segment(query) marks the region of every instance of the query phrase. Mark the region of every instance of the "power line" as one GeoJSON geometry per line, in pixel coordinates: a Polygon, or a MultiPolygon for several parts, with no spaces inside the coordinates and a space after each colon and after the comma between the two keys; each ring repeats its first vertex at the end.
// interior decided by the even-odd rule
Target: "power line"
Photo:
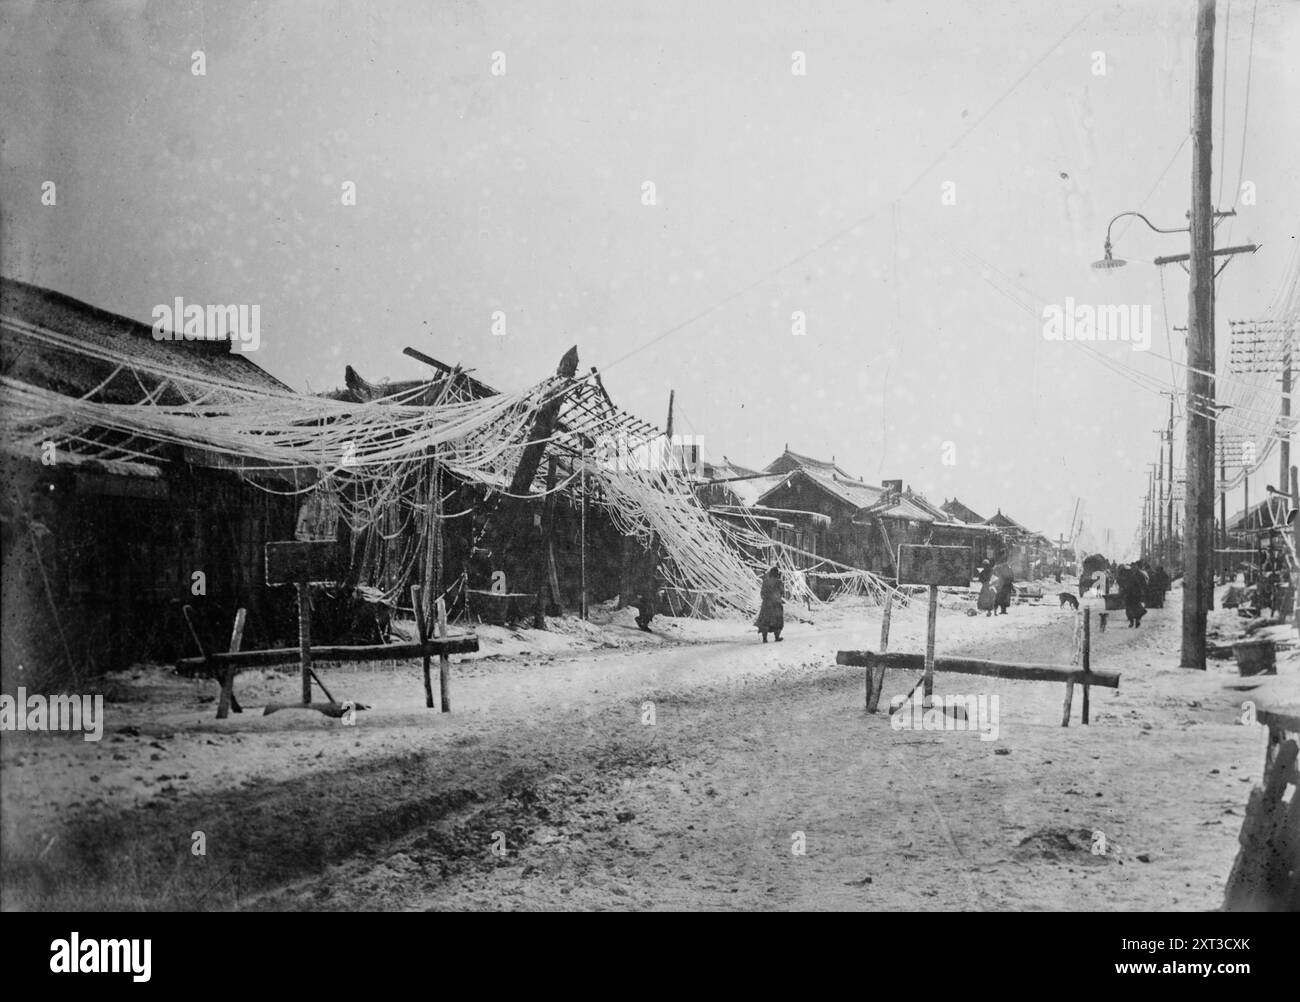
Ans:
{"type": "MultiPolygon", "coordinates": [[[[784,271],[851,233],[855,229],[879,215],[886,206],[882,205],[838,230],[816,245],[763,274],[752,283],[688,317],[604,366],[605,371],[724,307],[784,271]]],[[[1018,88],[1031,73],[1046,60],[1104,4],[1097,4],[1092,7],[1043,52],[1041,56],[1034,62],[962,133],[958,136],[888,204],[892,204],[908,194],[936,167],[941,163],[1018,88]]]]}

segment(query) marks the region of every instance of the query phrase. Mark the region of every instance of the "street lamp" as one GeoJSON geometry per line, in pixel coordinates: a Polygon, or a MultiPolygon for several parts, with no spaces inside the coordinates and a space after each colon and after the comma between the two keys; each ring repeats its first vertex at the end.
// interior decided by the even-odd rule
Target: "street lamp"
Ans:
{"type": "Polygon", "coordinates": [[[1174,229],[1163,229],[1155,226],[1141,213],[1134,211],[1127,211],[1117,214],[1108,224],[1104,248],[1104,255],[1103,259],[1093,262],[1091,268],[1099,270],[1108,270],[1123,267],[1128,262],[1121,258],[1115,258],[1112,253],[1111,230],[1115,221],[1126,216],[1134,216],[1142,220],[1152,230],[1159,233],[1169,233],[1190,232],[1190,227],[1174,229]]]}

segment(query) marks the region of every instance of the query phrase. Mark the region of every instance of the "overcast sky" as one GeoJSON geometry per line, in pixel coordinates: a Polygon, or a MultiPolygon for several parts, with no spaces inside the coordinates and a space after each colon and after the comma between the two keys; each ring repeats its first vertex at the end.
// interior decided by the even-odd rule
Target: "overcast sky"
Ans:
{"type": "MultiPolygon", "coordinates": [[[[340,386],[348,362],[369,379],[427,376],[401,349],[409,344],[508,389],[542,379],[572,343],[622,406],[662,426],[670,387],[676,390],[678,430],[704,436],[706,457],[762,467],[788,447],[837,462],[869,481],[900,477],[938,502],[955,495],[987,516],[997,509],[1052,535],[1067,529],[1076,497],[1094,534],[1112,528],[1117,551],[1131,540],[1167,403],[1072,344],[1044,341],[1042,309],[1053,303],[1151,305],[1154,332],[1150,354],[1120,342],[1096,347],[1127,367],[1171,379],[1157,255],[1186,251],[1185,235],[1158,236],[1130,218],[1115,225],[1115,252],[1132,263],[1115,273],[1092,271],[1111,215],[1140,207],[1161,228],[1187,224],[1192,0],[775,3],[702,1],[400,3],[125,0],[121,2],[0,4],[2,271],[150,323],[154,305],[172,302],[260,304],[263,336],[254,360],[298,390],[340,386]],[[41,183],[53,180],[58,204],[41,205],[41,183]],[[506,314],[506,336],[491,333],[496,310],[506,314]],[[806,315],[807,335],[792,334],[794,312],[806,315]],[[356,205],[343,205],[343,183],[356,184],[356,205]],[[193,74],[195,49],[204,52],[206,75],[193,74]]],[[[1296,237],[1300,198],[1300,5],[1277,0],[1219,0],[1216,44],[1214,196],[1240,214],[1219,229],[1219,244],[1257,241],[1264,249],[1230,264],[1218,286],[1219,343],[1226,350],[1227,320],[1254,317],[1273,299],[1296,237]],[[1256,205],[1240,204],[1238,181],[1255,184],[1256,205]]],[[[1164,268],[1170,323],[1186,324],[1188,280],[1178,267],[1164,268]]]]}

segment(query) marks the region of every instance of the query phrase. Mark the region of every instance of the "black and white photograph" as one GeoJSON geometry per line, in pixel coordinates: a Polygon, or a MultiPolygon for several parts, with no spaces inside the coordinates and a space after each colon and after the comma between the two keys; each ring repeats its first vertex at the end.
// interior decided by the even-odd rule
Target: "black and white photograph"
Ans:
{"type": "MultiPolygon", "coordinates": [[[[0,4],[0,911],[29,913],[662,913],[1105,913],[1086,937],[1092,970],[1236,979],[1264,969],[1245,938],[1195,941],[1121,915],[1300,912],[1300,443],[1291,400],[1300,317],[1300,3],[1290,0],[6,0],[0,4]]],[[[148,979],[149,953],[67,922],[33,969],[148,979]]],[[[880,941],[876,965],[905,963],[880,941]]]]}

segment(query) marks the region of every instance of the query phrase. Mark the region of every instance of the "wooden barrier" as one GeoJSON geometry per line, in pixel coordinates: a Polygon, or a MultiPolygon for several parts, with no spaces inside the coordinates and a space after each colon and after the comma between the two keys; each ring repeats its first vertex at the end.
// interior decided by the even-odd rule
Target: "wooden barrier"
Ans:
{"type": "MultiPolygon", "coordinates": [[[[269,667],[300,662],[303,672],[303,706],[311,706],[310,689],[313,679],[333,707],[340,706],[314,670],[313,661],[358,662],[422,658],[427,708],[433,708],[430,658],[436,654],[440,659],[441,712],[450,712],[449,678],[450,672],[449,654],[478,652],[480,643],[475,635],[452,637],[447,635],[445,600],[438,598],[437,607],[439,636],[431,639],[427,634],[418,585],[411,588],[419,641],[410,643],[346,646],[312,646],[310,636],[310,612],[304,612],[301,600],[307,588],[304,583],[300,588],[300,647],[245,651],[240,650],[247,612],[242,607],[236,614],[229,651],[225,653],[209,653],[202,643],[194,621],[193,609],[187,605],[182,610],[193,641],[199,650],[199,656],[179,659],[176,665],[177,673],[189,677],[213,677],[221,683],[221,695],[218,703],[217,719],[226,719],[229,709],[242,712],[233,690],[234,678],[239,671],[252,668],[269,667]]],[[[294,566],[289,571],[302,573],[302,566],[294,566]]],[[[271,557],[268,543],[268,566],[271,557]]]]}
{"type": "MultiPolygon", "coordinates": [[[[444,638],[432,638],[422,642],[411,642],[383,645],[345,646],[332,645],[310,647],[310,654],[314,660],[341,662],[361,662],[379,660],[406,660],[424,656],[475,652],[479,649],[477,635],[466,635],[444,638]]],[[[197,674],[192,670],[208,665],[220,668],[233,664],[240,669],[275,666],[291,663],[298,658],[299,651],[295,647],[210,654],[205,656],[178,659],[177,667],[181,674],[197,674]]]]}
{"type": "MultiPolygon", "coordinates": [[[[912,692],[925,683],[927,697],[932,693],[930,682],[934,672],[951,672],[1025,681],[1040,681],[1066,683],[1062,727],[1069,724],[1075,684],[1083,685],[1082,724],[1090,724],[1090,686],[1118,688],[1120,679],[1119,672],[1092,671],[1090,661],[1090,614],[1085,609],[1084,620],[1082,665],[1078,667],[1050,664],[1001,662],[957,657],[934,657],[932,640],[925,654],[860,651],[838,651],[836,659],[837,664],[868,668],[869,688],[875,689],[874,675],[878,671],[882,677],[885,669],[924,672],[912,692]]],[[[882,646],[887,643],[887,630],[882,627],[882,646]]],[[[868,710],[875,712],[869,693],[868,710]]]]}
{"type": "MultiPolygon", "coordinates": [[[[1120,673],[1105,671],[1086,671],[1080,667],[1033,663],[1014,663],[941,656],[934,659],[935,672],[951,672],[1027,681],[1067,682],[1113,688],[1119,688],[1120,673]]],[[[837,664],[911,671],[924,668],[924,655],[911,653],[879,653],[871,651],[838,651],[837,664]]]]}
{"type": "Polygon", "coordinates": [[[1251,791],[1238,840],[1240,847],[1226,883],[1224,909],[1228,911],[1300,911],[1300,769],[1296,768],[1300,745],[1300,712],[1259,708],[1254,718],[1268,730],[1261,784],[1251,791]],[[1285,799],[1288,787],[1292,789],[1290,802],[1285,799]]]}

